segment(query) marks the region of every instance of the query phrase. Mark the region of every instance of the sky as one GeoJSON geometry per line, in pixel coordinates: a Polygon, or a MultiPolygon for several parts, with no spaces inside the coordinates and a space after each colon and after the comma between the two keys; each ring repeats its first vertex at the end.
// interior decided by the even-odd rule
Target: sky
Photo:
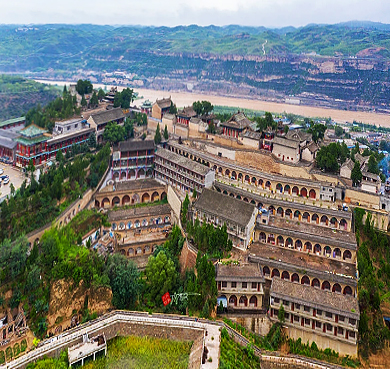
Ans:
{"type": "Polygon", "coordinates": [[[79,24],[83,23],[119,25],[141,25],[170,26],[196,24],[203,26],[212,24],[217,25],[235,24],[253,26],[262,26],[276,28],[287,26],[299,27],[312,23],[324,23],[331,24],[353,20],[360,20],[390,23],[390,0],[190,0],[83,0],[68,0],[64,1],[56,0],[0,0],[0,24],[25,24],[64,23],[79,24]]]}

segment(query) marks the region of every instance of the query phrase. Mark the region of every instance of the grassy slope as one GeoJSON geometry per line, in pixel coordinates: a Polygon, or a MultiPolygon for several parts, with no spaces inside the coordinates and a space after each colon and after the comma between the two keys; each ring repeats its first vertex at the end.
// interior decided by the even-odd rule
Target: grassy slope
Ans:
{"type": "Polygon", "coordinates": [[[192,344],[191,342],[179,342],[154,338],[130,336],[128,337],[118,337],[109,342],[108,347],[108,353],[106,358],[99,359],[84,366],[85,369],[120,369],[124,368],[145,369],[151,368],[172,369],[186,369],[188,366],[189,356],[192,344]]]}
{"type": "Polygon", "coordinates": [[[48,86],[16,76],[2,75],[0,73],[0,121],[5,120],[23,115],[30,109],[38,104],[45,105],[50,101],[56,98],[60,93],[60,91],[54,87],[48,86]]]}

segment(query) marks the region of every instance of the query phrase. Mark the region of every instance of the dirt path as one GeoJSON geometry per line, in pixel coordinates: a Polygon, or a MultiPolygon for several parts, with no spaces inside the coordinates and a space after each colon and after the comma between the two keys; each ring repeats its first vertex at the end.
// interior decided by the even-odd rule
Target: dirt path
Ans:
{"type": "MultiPolygon", "coordinates": [[[[187,106],[198,100],[209,100],[213,105],[217,105],[234,107],[273,112],[274,113],[291,113],[308,117],[330,117],[337,122],[350,122],[355,121],[378,125],[379,126],[390,127],[390,115],[386,114],[371,113],[365,112],[355,112],[340,110],[298,105],[293,105],[282,103],[269,102],[255,99],[219,96],[207,94],[184,92],[175,92],[155,90],[135,88],[138,93],[146,99],[148,99],[153,102],[158,98],[167,97],[171,96],[176,105],[179,107],[187,106]]],[[[69,82],[59,81],[54,81],[36,80],[37,82],[60,85],[69,84],[69,82]]],[[[107,86],[100,84],[94,84],[95,87],[105,87],[109,89],[112,86],[107,86]]],[[[118,87],[119,91],[125,87],[118,87]]]]}

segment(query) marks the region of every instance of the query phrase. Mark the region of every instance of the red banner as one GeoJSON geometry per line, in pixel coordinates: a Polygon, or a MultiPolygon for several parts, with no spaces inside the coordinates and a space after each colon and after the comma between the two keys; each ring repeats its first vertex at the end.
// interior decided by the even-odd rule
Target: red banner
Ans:
{"type": "Polygon", "coordinates": [[[169,292],[167,292],[162,296],[162,300],[165,307],[166,306],[171,302],[171,298],[169,292]]]}

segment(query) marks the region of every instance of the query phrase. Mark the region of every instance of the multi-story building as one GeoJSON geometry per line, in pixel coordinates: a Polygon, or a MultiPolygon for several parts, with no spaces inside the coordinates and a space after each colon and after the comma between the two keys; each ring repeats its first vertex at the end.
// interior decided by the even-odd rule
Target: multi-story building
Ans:
{"type": "Polygon", "coordinates": [[[228,308],[228,310],[262,310],[263,306],[264,288],[265,280],[260,269],[258,264],[231,264],[227,265],[220,263],[215,265],[216,275],[216,280],[218,291],[218,301],[222,302],[223,306],[228,308]]]}
{"type": "Polygon", "coordinates": [[[203,189],[211,187],[215,178],[215,172],[210,168],[202,164],[196,162],[163,148],[158,148],[155,154],[155,178],[173,186],[183,192],[188,192],[192,193],[195,188],[198,193],[203,191],[203,189]]]}
{"type": "Polygon", "coordinates": [[[157,99],[155,103],[153,104],[152,109],[152,117],[156,119],[161,120],[165,113],[168,113],[170,109],[172,102],[171,97],[167,98],[164,98],[160,100],[157,99]]]}
{"type": "Polygon", "coordinates": [[[47,152],[46,157],[47,160],[55,158],[57,152],[60,150],[65,153],[74,145],[78,145],[86,143],[89,139],[91,134],[95,132],[95,129],[91,127],[85,120],[76,119],[60,122],[55,122],[55,126],[53,130],[53,136],[47,140],[46,149],[47,152]]]}
{"type": "Polygon", "coordinates": [[[121,180],[131,180],[141,178],[151,178],[153,175],[153,171],[155,152],[154,140],[127,140],[119,143],[117,148],[113,153],[111,171],[112,178],[118,181],[121,180]]]}
{"type": "Polygon", "coordinates": [[[49,138],[48,131],[37,126],[32,124],[27,127],[21,130],[20,131],[20,136],[16,140],[16,153],[15,157],[17,166],[27,166],[31,159],[34,165],[39,165],[46,161],[47,141],[49,138]]]}
{"type": "Polygon", "coordinates": [[[151,205],[147,206],[125,209],[121,209],[113,210],[108,213],[108,221],[111,227],[104,227],[102,232],[114,232],[116,235],[116,251],[129,258],[137,257],[137,259],[141,258],[140,264],[136,260],[137,266],[142,266],[147,263],[147,259],[154,251],[157,246],[163,244],[172,226],[172,211],[169,204],[151,205]]]}
{"type": "Polygon", "coordinates": [[[222,130],[222,134],[226,136],[234,138],[238,138],[240,134],[241,134],[253,124],[245,115],[245,114],[241,112],[237,112],[239,113],[234,114],[228,121],[221,123],[222,130]]]}
{"type": "Polygon", "coordinates": [[[304,342],[315,342],[320,349],[324,349],[329,348],[345,355],[357,357],[357,348],[358,326],[360,316],[358,303],[357,299],[352,296],[342,295],[335,296],[334,293],[311,287],[303,284],[291,282],[285,279],[278,278],[274,278],[272,282],[270,293],[270,307],[269,311],[271,320],[277,321],[280,307],[282,304],[285,311],[285,317],[284,325],[288,328],[287,333],[290,338],[296,339],[300,338],[304,342]]]}
{"type": "Polygon", "coordinates": [[[114,122],[120,125],[124,125],[125,116],[121,108],[120,107],[112,109],[103,111],[93,114],[89,117],[87,122],[96,130],[96,134],[97,142],[99,143],[103,142],[103,134],[105,128],[109,122],[114,122]]]}
{"type": "Polygon", "coordinates": [[[189,122],[192,119],[190,118],[195,118],[197,115],[192,106],[187,106],[189,107],[185,107],[177,112],[177,123],[182,124],[188,126],[189,122]]]}
{"type": "Polygon", "coordinates": [[[75,144],[81,144],[87,142],[94,129],[90,127],[85,121],[77,120],[77,121],[56,122],[53,135],[50,135],[47,130],[41,128],[33,124],[19,131],[18,137],[15,140],[16,144],[15,159],[17,166],[27,166],[32,159],[34,166],[43,164],[50,159],[55,158],[56,154],[59,150],[65,152],[75,144]]]}
{"type": "Polygon", "coordinates": [[[244,202],[231,197],[226,196],[210,189],[204,189],[198,200],[193,204],[193,222],[197,218],[201,222],[205,221],[213,224],[219,227],[226,223],[228,235],[234,246],[246,250],[248,246],[253,240],[255,224],[258,211],[255,205],[244,202]]]}

